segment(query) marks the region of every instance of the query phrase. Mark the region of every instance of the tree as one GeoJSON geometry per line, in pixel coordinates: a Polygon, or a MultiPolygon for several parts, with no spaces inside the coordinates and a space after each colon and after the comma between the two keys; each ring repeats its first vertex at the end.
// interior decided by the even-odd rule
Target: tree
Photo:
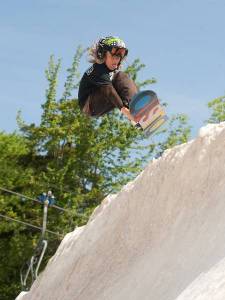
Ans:
{"type": "MultiPolygon", "coordinates": [[[[19,279],[17,270],[20,266],[23,255],[27,253],[32,246],[32,243],[26,245],[26,249],[24,246],[31,237],[27,231],[27,228],[23,226],[19,226],[14,223],[6,221],[2,216],[7,216],[13,218],[21,218],[25,217],[23,205],[18,197],[14,196],[8,196],[8,194],[1,189],[0,192],[0,209],[1,213],[0,232],[0,298],[5,300],[14,298],[17,290],[17,293],[20,289],[19,279]]],[[[2,132],[0,134],[0,188],[5,187],[18,191],[24,191],[28,186],[28,182],[32,181],[32,177],[33,173],[31,169],[25,167],[22,162],[22,158],[29,152],[25,139],[15,133],[11,134],[6,134],[2,132]]],[[[32,213],[31,209],[28,213],[32,213]]]]}
{"type": "Polygon", "coordinates": [[[210,123],[216,123],[220,122],[225,121],[225,96],[221,96],[221,97],[216,98],[208,103],[208,107],[212,110],[211,116],[208,121],[210,123]]]}

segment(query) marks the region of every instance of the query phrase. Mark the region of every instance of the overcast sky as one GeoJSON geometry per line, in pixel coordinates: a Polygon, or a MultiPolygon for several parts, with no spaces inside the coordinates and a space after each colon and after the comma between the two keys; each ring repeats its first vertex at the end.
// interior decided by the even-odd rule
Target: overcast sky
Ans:
{"type": "MultiPolygon", "coordinates": [[[[194,136],[210,114],[206,104],[213,99],[225,94],[225,0],[148,0],[130,1],[123,0],[104,1],[66,0],[10,1],[1,1],[0,12],[0,64],[1,68],[0,79],[0,102],[1,106],[0,115],[0,130],[11,132],[17,129],[16,118],[17,111],[21,110],[25,121],[39,123],[41,114],[41,105],[45,98],[45,90],[47,86],[44,72],[51,54],[62,59],[62,67],[59,86],[59,96],[66,74],[65,70],[71,65],[72,59],[78,45],[86,47],[101,36],[110,35],[116,35],[124,39],[129,49],[128,63],[139,57],[146,67],[141,74],[140,79],[155,77],[158,82],[149,88],[154,89],[162,100],[168,103],[168,113],[184,113],[189,115],[194,136]]],[[[80,66],[81,74],[87,69],[88,63],[84,56],[80,66]]],[[[74,96],[78,95],[75,90],[74,96]]]]}

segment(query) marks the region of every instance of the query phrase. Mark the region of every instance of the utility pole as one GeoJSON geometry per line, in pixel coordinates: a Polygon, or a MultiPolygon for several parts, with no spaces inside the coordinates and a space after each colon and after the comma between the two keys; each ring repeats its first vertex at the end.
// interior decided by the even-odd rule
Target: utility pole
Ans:
{"type": "Polygon", "coordinates": [[[55,199],[51,191],[48,191],[48,194],[44,193],[40,196],[38,198],[39,201],[43,203],[43,216],[42,231],[40,239],[36,247],[32,256],[29,260],[24,263],[20,271],[20,276],[22,288],[26,290],[27,291],[34,281],[38,276],[38,272],[45,253],[47,248],[48,244],[47,240],[45,238],[45,234],[47,226],[47,219],[48,209],[49,205],[54,205],[55,201],[55,199]],[[27,281],[30,275],[31,277],[31,283],[28,288],[28,286],[27,281]]]}

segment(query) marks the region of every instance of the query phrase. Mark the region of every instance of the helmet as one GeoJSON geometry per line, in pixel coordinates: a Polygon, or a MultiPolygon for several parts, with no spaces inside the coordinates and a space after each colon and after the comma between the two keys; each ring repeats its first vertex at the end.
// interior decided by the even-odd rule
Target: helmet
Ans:
{"type": "Polygon", "coordinates": [[[99,59],[103,59],[106,52],[106,51],[110,51],[111,52],[113,48],[120,49],[125,49],[125,52],[123,58],[128,55],[128,49],[127,49],[125,44],[123,40],[117,37],[109,36],[108,37],[102,38],[98,41],[97,48],[97,56],[99,59]]]}

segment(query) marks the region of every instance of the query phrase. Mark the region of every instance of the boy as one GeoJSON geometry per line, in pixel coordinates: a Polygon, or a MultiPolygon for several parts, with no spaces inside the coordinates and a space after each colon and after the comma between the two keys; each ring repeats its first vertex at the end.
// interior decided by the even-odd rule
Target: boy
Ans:
{"type": "Polygon", "coordinates": [[[99,117],[109,112],[115,108],[118,108],[122,114],[126,116],[130,121],[134,122],[133,116],[130,114],[129,107],[129,103],[133,95],[137,94],[137,88],[134,82],[129,78],[127,74],[119,70],[128,53],[128,49],[126,48],[125,44],[120,38],[110,36],[102,38],[95,44],[94,44],[90,50],[91,61],[93,64],[84,74],[80,83],[78,95],[79,105],[83,113],[89,116],[99,117]]]}

